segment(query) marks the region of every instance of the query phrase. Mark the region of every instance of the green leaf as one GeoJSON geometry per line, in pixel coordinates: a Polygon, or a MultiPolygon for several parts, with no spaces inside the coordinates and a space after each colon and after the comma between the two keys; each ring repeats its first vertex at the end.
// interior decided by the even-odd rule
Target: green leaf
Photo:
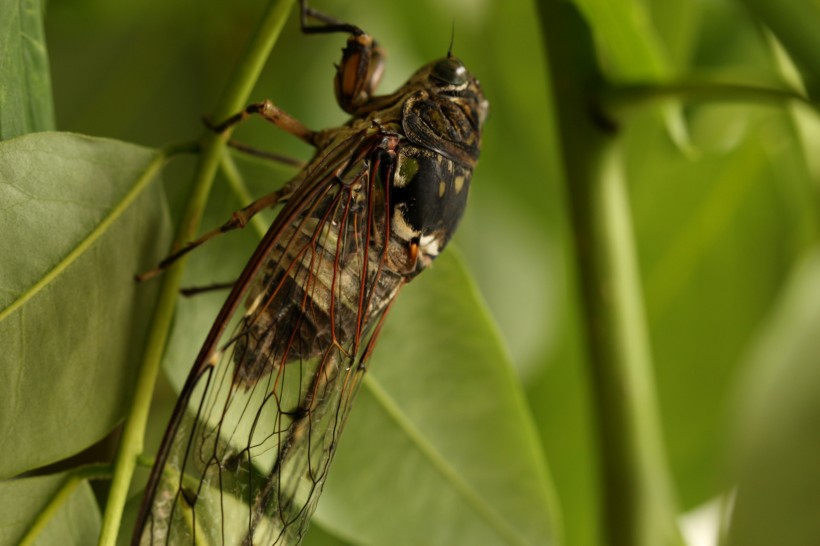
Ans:
{"type": "Polygon", "coordinates": [[[660,138],[662,129],[646,115],[633,122],[628,142],[628,163],[648,314],[651,321],[665,439],[683,508],[689,509],[720,493],[722,486],[724,423],[717,416],[723,415],[745,350],[767,313],[794,260],[815,236],[814,202],[808,191],[809,180],[797,146],[774,144],[772,134],[781,134],[784,142],[791,142],[783,111],[750,112],[751,125],[740,143],[729,153],[703,156],[697,163],[682,157],[660,138]]]}
{"type": "Polygon", "coordinates": [[[578,317],[574,315],[574,301],[576,290],[572,289],[559,296],[567,310],[563,326],[566,332],[560,353],[555,357],[555,361],[537,381],[531,381],[527,388],[528,397],[539,428],[553,475],[561,506],[566,544],[574,546],[599,546],[602,542],[600,535],[600,478],[599,459],[594,438],[590,429],[592,400],[588,386],[588,378],[582,350],[577,340],[570,339],[570,335],[577,330],[578,317]]]}
{"type": "Polygon", "coordinates": [[[810,84],[812,95],[816,101],[818,92],[817,83],[820,78],[820,57],[817,53],[820,47],[820,37],[816,31],[820,22],[820,4],[814,1],[794,0],[781,0],[777,2],[769,2],[765,0],[743,0],[744,4],[766,25],[771,29],[796,61],[806,72],[810,84]]]}
{"type": "Polygon", "coordinates": [[[820,420],[820,337],[816,334],[820,320],[820,252],[816,248],[793,275],[772,317],[750,356],[749,371],[736,417],[742,433],[735,451],[735,459],[739,464],[739,482],[727,545],[732,546],[762,546],[767,545],[794,546],[820,543],[820,520],[815,512],[820,503],[820,466],[816,463],[820,452],[820,436],[817,431],[820,420]]]}
{"type": "Polygon", "coordinates": [[[156,287],[136,284],[132,275],[155,264],[169,234],[161,187],[150,183],[165,159],[154,151],[120,142],[59,133],[39,133],[0,143],[0,233],[0,347],[0,476],[6,477],[65,458],[100,440],[122,418],[141,352],[156,287]]]}
{"type": "Polygon", "coordinates": [[[32,132],[53,130],[55,126],[48,58],[42,21],[43,0],[0,0],[0,12],[3,16],[0,20],[0,101],[0,141],[32,132]]]}
{"type": "Polygon", "coordinates": [[[337,537],[325,531],[320,525],[315,522],[313,522],[308,533],[303,541],[301,546],[351,546],[349,542],[344,541],[337,537]]]}
{"type": "Polygon", "coordinates": [[[455,252],[450,250],[437,260],[433,268],[406,288],[391,311],[370,365],[370,371],[351,415],[317,511],[317,520],[327,529],[358,544],[483,544],[554,544],[556,539],[556,523],[551,486],[531,417],[496,330],[455,252]]]}
{"type": "MultiPolygon", "coordinates": [[[[38,516],[63,485],[68,477],[67,473],[0,482],[0,544],[18,544],[38,516]]],[[[66,546],[84,546],[95,543],[100,527],[100,513],[92,490],[88,482],[84,479],[48,522],[34,543],[39,546],[55,545],[66,546]]]]}
{"type": "Polygon", "coordinates": [[[645,3],[631,0],[582,0],[578,2],[591,26],[595,28],[599,51],[604,51],[613,64],[614,74],[618,79],[633,80],[654,80],[670,74],[670,67],[663,51],[662,45],[645,3]]]}

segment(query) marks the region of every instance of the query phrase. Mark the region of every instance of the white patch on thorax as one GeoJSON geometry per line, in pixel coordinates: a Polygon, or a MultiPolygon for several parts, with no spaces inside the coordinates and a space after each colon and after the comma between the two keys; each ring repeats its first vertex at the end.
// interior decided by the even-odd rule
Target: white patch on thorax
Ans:
{"type": "Polygon", "coordinates": [[[422,253],[428,256],[437,256],[441,249],[441,243],[438,234],[431,234],[420,237],[419,246],[422,253]]]}
{"type": "Polygon", "coordinates": [[[406,220],[404,216],[405,204],[401,204],[395,207],[391,223],[391,230],[400,240],[409,241],[415,237],[420,233],[412,229],[412,228],[406,220]]]}

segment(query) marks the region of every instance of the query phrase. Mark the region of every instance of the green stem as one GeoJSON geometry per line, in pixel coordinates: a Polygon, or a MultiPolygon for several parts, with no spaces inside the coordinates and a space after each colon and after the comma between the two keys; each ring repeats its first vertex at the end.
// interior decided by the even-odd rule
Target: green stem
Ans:
{"type": "MultiPolygon", "coordinates": [[[[253,202],[253,197],[248,189],[240,172],[230,154],[223,154],[221,166],[223,174],[234,193],[238,198],[243,208],[253,202]]],[[[261,214],[256,214],[251,218],[250,223],[260,241],[267,231],[268,227],[261,214]]]]}
{"type": "MultiPolygon", "coordinates": [[[[115,469],[98,546],[113,546],[116,542],[129,487],[137,461],[143,450],[143,442],[154,385],[159,371],[161,359],[170,328],[181,282],[185,257],[165,271],[146,349],[115,462],[115,469]]],[[[223,94],[215,107],[212,118],[216,120],[224,119],[244,107],[286,20],[294,0],[272,0],[265,11],[246,51],[236,67],[223,94]]],[[[219,135],[205,129],[201,141],[201,155],[194,174],[193,189],[174,241],[175,249],[195,237],[229,132],[219,135]]]]}
{"type": "Polygon", "coordinates": [[[616,127],[602,115],[597,96],[607,85],[598,68],[590,31],[572,4],[559,0],[541,0],[539,4],[556,110],[581,300],[581,315],[587,343],[590,387],[593,401],[593,429],[600,459],[603,543],[612,546],[659,546],[683,543],[675,522],[676,513],[672,486],[662,445],[650,350],[621,155],[616,127]]]}
{"type": "Polygon", "coordinates": [[[819,105],[811,101],[805,96],[793,90],[751,85],[701,81],[682,81],[678,82],[637,84],[620,86],[606,90],[601,98],[607,110],[612,109],[618,110],[636,106],[645,106],[647,102],[669,99],[680,99],[686,101],[699,101],[754,102],[782,106],[792,101],[801,102],[817,110],[819,105]]]}
{"type": "Polygon", "coordinates": [[[33,545],[47,524],[55,516],[57,512],[68,500],[79,485],[85,480],[110,478],[112,474],[111,466],[107,464],[95,464],[77,468],[70,472],[61,486],[54,494],[49,502],[36,517],[31,526],[21,540],[18,546],[28,546],[33,545]]]}

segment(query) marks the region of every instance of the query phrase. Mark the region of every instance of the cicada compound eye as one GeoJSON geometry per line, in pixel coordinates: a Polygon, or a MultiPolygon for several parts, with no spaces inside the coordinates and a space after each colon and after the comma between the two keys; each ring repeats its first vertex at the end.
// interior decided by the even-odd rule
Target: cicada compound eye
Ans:
{"type": "Polygon", "coordinates": [[[461,61],[454,57],[448,57],[437,62],[433,67],[430,73],[431,77],[447,85],[460,86],[466,83],[468,78],[468,74],[467,70],[461,61]]]}

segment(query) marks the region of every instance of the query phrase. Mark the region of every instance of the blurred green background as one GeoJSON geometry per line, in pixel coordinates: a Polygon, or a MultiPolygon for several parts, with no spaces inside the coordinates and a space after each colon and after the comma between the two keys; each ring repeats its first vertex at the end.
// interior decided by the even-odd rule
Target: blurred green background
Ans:
{"type": "MultiPolygon", "coordinates": [[[[791,273],[817,245],[820,130],[814,110],[786,102],[752,103],[740,97],[718,102],[679,100],[641,103],[619,118],[637,249],[655,367],[663,437],[682,513],[700,506],[746,478],[752,501],[737,500],[742,529],[733,531],[737,544],[752,544],[760,517],[772,515],[764,500],[773,489],[755,480],[763,468],[786,476],[772,482],[800,484],[812,458],[792,463],[791,454],[815,454],[818,433],[807,423],[776,441],[783,451],[772,454],[737,446],[766,446],[769,431],[819,409],[820,381],[792,372],[820,364],[820,351],[812,325],[819,317],[806,302],[820,303],[816,260],[792,283],[791,273]],[[779,408],[770,428],[749,408],[779,408]],[[792,397],[799,384],[807,394],[792,397]]],[[[392,90],[420,65],[446,53],[454,27],[454,52],[480,80],[491,105],[481,160],[474,176],[469,211],[455,240],[502,334],[542,442],[560,505],[566,545],[599,545],[596,448],[591,431],[584,344],[579,332],[575,276],[555,127],[545,57],[534,3],[473,0],[378,2],[343,0],[313,6],[368,30],[389,52],[382,91],[392,90]]],[[[47,5],[45,25],[58,130],[119,139],[150,147],[194,139],[202,129],[199,117],[210,111],[264,6],[260,2],[52,0],[47,5]]],[[[663,82],[681,78],[799,88],[799,74],[773,36],[738,3],[726,0],[577,1],[593,30],[601,67],[614,84],[663,82]]],[[[251,99],[268,98],[312,128],[337,125],[346,119],[333,98],[332,75],[344,40],[341,36],[301,36],[295,12],[290,18],[251,99]]],[[[255,146],[307,159],[308,147],[260,121],[241,125],[234,137],[255,146]]],[[[287,169],[277,175],[251,161],[240,164],[254,193],[259,196],[288,178],[287,169]]],[[[172,204],[185,196],[187,175],[184,161],[169,170],[165,187],[172,204]]],[[[816,508],[820,495],[808,493],[794,502],[816,508]]],[[[795,489],[780,486],[777,499],[791,499],[795,489]]],[[[817,3],[808,2],[807,17],[818,15],[817,3]]],[[[820,541],[800,520],[794,525],[820,541]]]]}

